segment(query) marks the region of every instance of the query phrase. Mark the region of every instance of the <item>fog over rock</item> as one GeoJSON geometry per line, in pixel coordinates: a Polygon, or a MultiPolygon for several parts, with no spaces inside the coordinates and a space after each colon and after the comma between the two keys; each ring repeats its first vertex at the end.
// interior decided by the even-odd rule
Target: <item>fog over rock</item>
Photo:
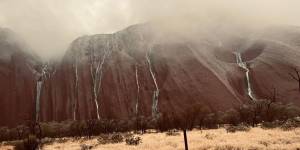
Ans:
{"type": "MultiPolygon", "coordinates": [[[[129,119],[137,114],[154,117],[164,112],[180,112],[191,105],[198,104],[205,105],[215,111],[228,109],[252,101],[247,88],[251,83],[251,90],[256,99],[268,98],[272,89],[277,88],[281,102],[299,104],[299,95],[298,86],[288,74],[292,72],[291,67],[299,67],[299,31],[298,27],[286,26],[268,28],[253,40],[246,37],[242,40],[235,40],[241,38],[229,33],[225,41],[223,37],[213,36],[206,36],[207,31],[199,31],[190,37],[185,34],[163,30],[154,24],[146,23],[131,26],[125,29],[112,34],[99,34],[80,37],[73,41],[61,61],[53,63],[42,64],[38,57],[27,51],[18,48],[17,44],[7,43],[5,38],[1,38],[1,56],[10,55],[10,60],[1,61],[0,80],[3,86],[0,94],[1,104],[0,114],[3,119],[2,125],[15,125],[27,119],[36,119],[42,121],[55,121],[108,118],[129,119]],[[248,69],[249,80],[245,75],[245,71],[238,63],[234,54],[235,50],[239,51],[242,55],[241,60],[248,69]],[[220,51],[229,56],[224,61],[224,55],[218,55],[220,51]]],[[[4,31],[0,37],[5,37],[4,31]]]]}
{"type": "Polygon", "coordinates": [[[26,0],[21,2],[16,0],[1,0],[0,5],[0,110],[0,125],[13,126],[28,120],[47,121],[81,120],[88,119],[130,119],[138,114],[143,116],[156,118],[162,113],[166,112],[179,113],[189,106],[197,104],[205,105],[214,111],[225,110],[259,99],[267,99],[275,88],[280,102],[300,105],[300,97],[298,84],[291,76],[300,65],[299,59],[300,51],[299,7],[300,2],[295,0],[288,0],[284,2],[280,0],[254,0],[250,1],[230,0],[223,1],[193,0],[186,2],[178,0],[153,1],[143,0],[122,0],[110,1],[82,0],[50,1],[26,0]]]}
{"type": "Polygon", "coordinates": [[[235,34],[239,34],[248,28],[263,28],[270,25],[300,25],[299,17],[300,11],[298,7],[300,4],[299,0],[242,0],[188,0],[190,1],[174,0],[110,0],[47,0],[43,1],[37,0],[0,0],[0,27],[5,27],[9,28],[15,32],[26,41],[33,51],[46,60],[62,57],[71,42],[79,36],[96,34],[101,33],[113,33],[134,24],[148,22],[165,22],[167,28],[172,28],[177,31],[184,32],[186,28],[193,28],[197,30],[206,30],[207,27],[214,26],[217,30],[221,29],[235,34]],[[227,30],[226,23],[228,26],[237,25],[233,30],[227,30]],[[238,33],[237,28],[242,28],[238,33]]]}

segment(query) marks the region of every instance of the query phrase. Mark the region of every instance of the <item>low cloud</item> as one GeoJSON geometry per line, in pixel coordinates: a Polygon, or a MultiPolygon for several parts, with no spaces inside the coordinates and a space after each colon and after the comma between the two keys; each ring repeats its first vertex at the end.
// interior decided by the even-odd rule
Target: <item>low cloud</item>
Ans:
{"type": "Polygon", "coordinates": [[[133,24],[149,21],[153,21],[162,22],[175,29],[179,30],[186,26],[197,28],[204,28],[211,25],[234,24],[243,27],[258,28],[271,25],[300,25],[300,8],[300,1],[296,0],[199,0],[190,0],[186,1],[180,0],[87,0],[21,0],[0,0],[0,26],[10,28],[23,38],[34,51],[43,58],[47,59],[49,58],[62,56],[72,41],[79,36],[88,34],[111,33],[122,29],[133,24]]]}

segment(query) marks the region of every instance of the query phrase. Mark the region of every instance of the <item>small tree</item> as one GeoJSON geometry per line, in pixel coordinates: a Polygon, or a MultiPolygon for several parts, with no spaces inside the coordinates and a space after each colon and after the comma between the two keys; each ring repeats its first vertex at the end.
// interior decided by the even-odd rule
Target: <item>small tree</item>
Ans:
{"type": "Polygon", "coordinates": [[[218,113],[210,113],[206,115],[203,121],[203,126],[205,126],[205,127],[210,129],[214,129],[218,128],[219,118],[218,113]]]}
{"type": "Polygon", "coordinates": [[[18,135],[18,139],[23,139],[25,137],[26,131],[26,126],[22,125],[17,126],[16,128],[18,135]]]}
{"type": "Polygon", "coordinates": [[[42,137],[42,129],[40,123],[35,121],[29,121],[31,120],[27,121],[27,126],[29,129],[29,134],[35,135],[37,138],[41,139],[42,137]]]}
{"type": "Polygon", "coordinates": [[[96,133],[96,129],[97,121],[95,120],[87,120],[86,123],[86,133],[89,139],[92,138],[90,137],[96,133]]]}
{"type": "Polygon", "coordinates": [[[263,110],[264,106],[264,104],[262,100],[258,100],[256,101],[252,104],[249,106],[251,106],[250,110],[251,108],[252,116],[252,127],[255,127],[257,124],[258,123],[261,121],[261,114],[263,110]]]}
{"type": "Polygon", "coordinates": [[[0,141],[4,141],[9,139],[9,128],[7,127],[1,127],[0,130],[0,141]]]}
{"type": "Polygon", "coordinates": [[[191,129],[195,127],[195,125],[199,125],[200,129],[201,128],[203,127],[206,116],[209,114],[210,110],[206,105],[200,104],[195,104],[188,107],[187,107],[183,113],[183,119],[184,117],[183,124],[184,122],[183,127],[186,129],[191,129]]]}
{"type": "Polygon", "coordinates": [[[233,125],[237,125],[240,121],[239,112],[234,109],[230,109],[226,111],[222,117],[221,122],[224,123],[228,123],[233,125]]]}
{"type": "Polygon", "coordinates": [[[167,131],[168,129],[172,128],[171,125],[172,127],[172,122],[171,118],[169,114],[163,112],[161,116],[157,119],[156,124],[156,128],[161,132],[167,131]]]}
{"type": "Polygon", "coordinates": [[[86,125],[85,122],[81,121],[76,121],[72,122],[69,128],[70,132],[70,135],[74,137],[78,136],[80,137],[84,135],[84,130],[86,129],[86,125]]]}
{"type": "Polygon", "coordinates": [[[289,74],[293,80],[295,80],[298,84],[298,89],[300,93],[300,72],[296,67],[292,67],[293,72],[290,72],[289,74]]]}
{"type": "Polygon", "coordinates": [[[245,105],[242,105],[238,107],[237,107],[234,109],[238,112],[239,116],[239,122],[248,123],[246,124],[251,124],[252,122],[252,115],[253,117],[252,107],[249,105],[243,104],[245,105]]]}
{"type": "Polygon", "coordinates": [[[146,132],[147,125],[147,121],[145,117],[143,116],[136,115],[138,116],[135,118],[134,117],[135,121],[134,119],[135,124],[135,128],[136,132],[141,131],[142,134],[146,132]]]}
{"type": "Polygon", "coordinates": [[[266,121],[270,121],[269,122],[274,120],[274,113],[272,112],[273,108],[272,106],[275,102],[276,104],[277,98],[277,92],[276,88],[273,88],[273,91],[271,95],[266,102],[267,102],[266,105],[266,114],[265,112],[266,116],[266,121]]]}

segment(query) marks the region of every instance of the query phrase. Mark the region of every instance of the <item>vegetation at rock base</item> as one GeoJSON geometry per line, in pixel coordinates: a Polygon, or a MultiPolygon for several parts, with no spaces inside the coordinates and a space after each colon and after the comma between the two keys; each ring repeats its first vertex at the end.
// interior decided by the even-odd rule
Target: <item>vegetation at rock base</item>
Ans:
{"type": "Polygon", "coordinates": [[[175,136],[180,135],[180,130],[185,129],[191,130],[194,129],[215,129],[220,127],[224,127],[228,133],[241,132],[239,131],[249,132],[251,126],[253,127],[260,126],[265,129],[279,128],[284,131],[294,130],[295,128],[300,127],[300,109],[294,105],[288,104],[284,104],[279,102],[268,100],[257,100],[257,101],[235,107],[224,112],[215,112],[205,105],[201,104],[192,105],[186,109],[169,114],[165,112],[161,112],[160,117],[155,119],[149,117],[139,116],[133,118],[129,120],[119,120],[103,119],[56,122],[42,122],[28,121],[24,124],[14,128],[0,127],[0,141],[19,141],[17,142],[9,142],[19,149],[25,148],[29,149],[33,149],[37,147],[41,147],[46,144],[53,142],[51,139],[59,138],[58,142],[62,139],[61,143],[65,142],[64,137],[72,137],[76,139],[83,137],[90,139],[97,136],[99,144],[117,143],[124,142],[130,145],[137,145],[141,142],[141,138],[126,133],[134,132],[138,134],[143,134],[149,132],[149,129],[153,129],[154,132],[166,132],[166,136],[175,136]]]}

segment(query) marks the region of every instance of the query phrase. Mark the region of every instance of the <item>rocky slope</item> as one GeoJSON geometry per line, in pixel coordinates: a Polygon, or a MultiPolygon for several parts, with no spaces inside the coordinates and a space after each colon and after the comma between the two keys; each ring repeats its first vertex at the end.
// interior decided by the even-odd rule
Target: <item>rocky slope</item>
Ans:
{"type": "Polygon", "coordinates": [[[299,82],[292,78],[298,76],[295,70],[300,71],[300,64],[299,60],[300,56],[300,28],[296,27],[288,27],[280,28],[276,27],[278,28],[273,28],[268,31],[262,36],[261,41],[265,43],[266,47],[261,55],[260,55],[249,65],[252,69],[254,87],[260,97],[265,97],[269,96],[272,90],[276,89],[277,93],[277,99],[286,102],[291,102],[295,104],[300,105],[300,89],[299,82]]]}
{"type": "MultiPolygon", "coordinates": [[[[217,61],[211,53],[198,51],[199,46],[191,43],[176,39],[171,39],[167,42],[161,42],[163,38],[170,35],[158,35],[153,32],[151,26],[145,25],[137,25],[111,35],[97,35],[80,37],[74,41],[53,76],[45,81],[48,88],[42,94],[41,112],[43,121],[72,119],[107,118],[130,118],[137,114],[156,117],[161,111],[181,111],[183,107],[187,107],[196,103],[202,103],[214,109],[225,109],[242,102],[243,98],[236,94],[226,79],[226,70],[236,70],[235,66],[225,65],[214,68],[210,68],[217,61]],[[210,57],[212,60],[206,60],[205,57],[210,57]],[[219,73],[215,69],[222,69],[219,73]]],[[[214,48],[207,45],[207,51],[214,48]]]]}
{"type": "Polygon", "coordinates": [[[36,78],[35,71],[38,65],[38,60],[34,55],[30,55],[27,51],[26,47],[17,37],[13,32],[8,29],[0,29],[0,84],[1,82],[0,91],[0,111],[1,117],[0,125],[7,125],[16,124],[28,119],[35,117],[33,115],[35,110],[33,106],[35,105],[35,82],[36,78]]]}
{"type": "Polygon", "coordinates": [[[275,87],[278,95],[278,100],[300,104],[299,97],[298,83],[294,81],[288,73],[293,73],[291,66],[296,67],[300,65],[298,58],[300,43],[299,39],[300,35],[299,29],[295,27],[279,27],[267,29],[251,38],[241,38],[231,34],[218,32],[226,38],[221,38],[217,35],[208,35],[202,31],[191,37],[183,36],[179,33],[167,32],[161,32],[147,24],[133,26],[113,34],[103,34],[79,37],[73,42],[60,63],[53,65],[41,65],[36,57],[30,56],[23,51],[13,47],[15,44],[5,44],[5,38],[1,38],[1,49],[0,81],[1,85],[0,103],[1,125],[11,125],[21,122],[27,116],[43,121],[54,121],[86,119],[117,118],[127,119],[137,114],[156,117],[162,112],[180,112],[185,108],[198,103],[205,105],[214,110],[224,110],[251,101],[249,97],[249,86],[255,99],[269,97],[275,87]],[[238,64],[237,57],[237,52],[241,56],[238,64]]]}

